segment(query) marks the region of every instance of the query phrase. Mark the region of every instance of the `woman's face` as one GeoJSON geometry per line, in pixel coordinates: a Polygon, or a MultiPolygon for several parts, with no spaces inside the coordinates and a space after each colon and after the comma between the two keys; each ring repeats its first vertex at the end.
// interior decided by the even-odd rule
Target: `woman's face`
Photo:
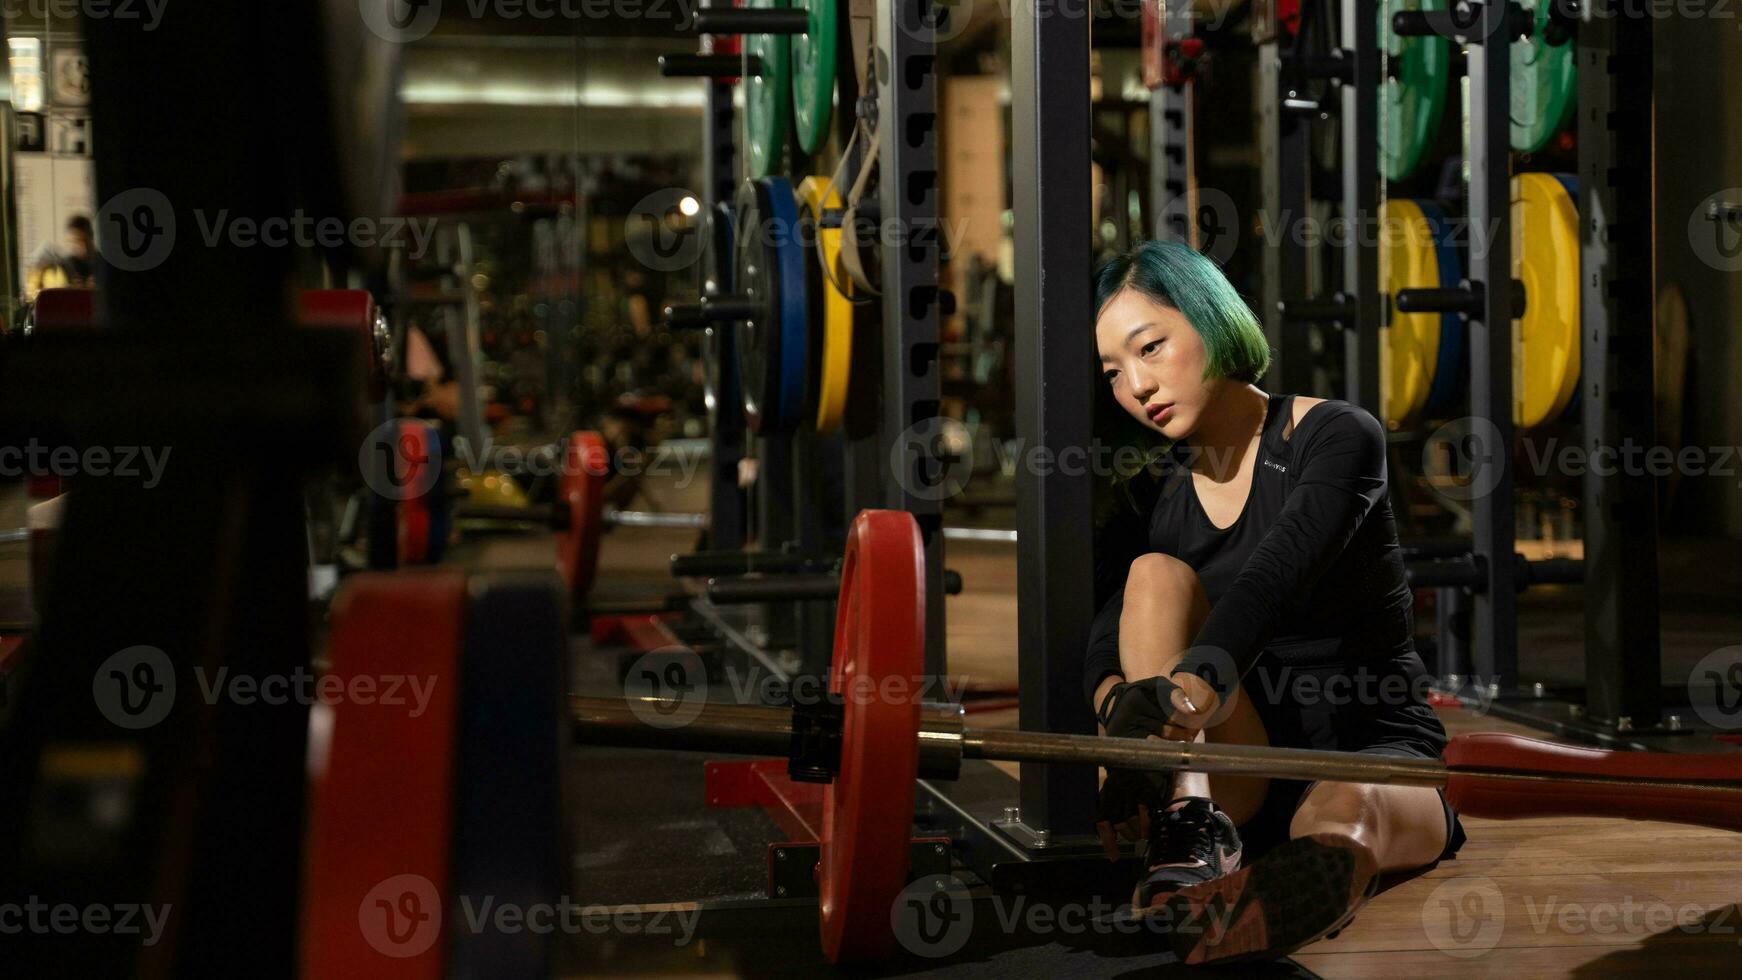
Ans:
{"type": "Polygon", "coordinates": [[[1206,353],[1202,339],[1181,312],[1150,299],[1138,289],[1122,289],[1104,308],[1096,324],[1096,339],[1103,374],[1120,406],[1140,422],[1174,440],[1187,437],[1195,428],[1212,394],[1214,381],[1205,381],[1206,353]]]}

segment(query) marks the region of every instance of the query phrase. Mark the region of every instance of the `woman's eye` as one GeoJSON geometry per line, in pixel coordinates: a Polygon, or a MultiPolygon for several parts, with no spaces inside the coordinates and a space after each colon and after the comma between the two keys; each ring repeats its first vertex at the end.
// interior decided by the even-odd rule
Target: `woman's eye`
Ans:
{"type": "Polygon", "coordinates": [[[1105,381],[1109,384],[1114,383],[1119,375],[1119,372],[1115,371],[1107,371],[1103,376],[1105,381]]]}
{"type": "Polygon", "coordinates": [[[1142,349],[1140,353],[1144,356],[1148,356],[1158,349],[1163,341],[1159,339],[1146,344],[1142,349]]]}

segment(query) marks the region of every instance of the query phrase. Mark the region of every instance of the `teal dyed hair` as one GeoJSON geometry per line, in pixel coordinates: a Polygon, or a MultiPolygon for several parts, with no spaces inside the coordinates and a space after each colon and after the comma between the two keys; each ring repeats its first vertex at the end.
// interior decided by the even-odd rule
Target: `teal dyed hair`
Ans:
{"type": "Polygon", "coordinates": [[[1096,319],[1115,296],[1129,288],[1181,313],[1201,337],[1206,350],[1206,379],[1223,377],[1251,384],[1265,373],[1271,353],[1258,320],[1215,263],[1186,244],[1151,240],[1138,244],[1125,253],[1105,262],[1095,273],[1096,319]]]}

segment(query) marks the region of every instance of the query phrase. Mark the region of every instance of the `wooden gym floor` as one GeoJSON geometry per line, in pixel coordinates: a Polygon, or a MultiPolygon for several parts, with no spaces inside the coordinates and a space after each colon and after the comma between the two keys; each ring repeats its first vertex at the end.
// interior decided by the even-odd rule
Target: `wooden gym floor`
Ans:
{"type": "MultiPolygon", "coordinates": [[[[1510,822],[1467,819],[1468,843],[1457,858],[1386,888],[1338,938],[1318,943],[1293,957],[1296,967],[1326,977],[1530,976],[1551,977],[1735,975],[1742,951],[1742,835],[1669,824],[1585,818],[1510,822]]],[[[965,592],[946,601],[951,677],[982,693],[971,723],[989,727],[1015,727],[1017,713],[993,693],[1017,688],[1015,554],[1009,545],[953,542],[946,563],[963,574],[965,592]]],[[[668,587],[667,556],[693,545],[690,533],[624,528],[607,535],[601,561],[601,587],[625,593],[668,587]]],[[[1577,678],[1579,611],[1576,595],[1549,602],[1540,614],[1525,613],[1528,635],[1559,646],[1560,671],[1577,678]]],[[[1675,610],[1708,604],[1665,601],[1666,646],[1675,648],[1673,632],[1684,629],[1690,652],[1706,652],[1742,636],[1742,623],[1733,612],[1682,626],[1675,610]]],[[[1451,733],[1490,730],[1542,733],[1464,709],[1449,709],[1441,715],[1451,733]]],[[[701,493],[654,492],[655,503],[673,510],[701,509],[701,493]]],[[[1712,587],[1710,562],[1665,556],[1666,583],[1677,567],[1705,567],[1701,591],[1712,587]]],[[[1666,681],[1687,669],[1668,662],[1683,658],[1673,649],[1666,651],[1666,681]]]]}

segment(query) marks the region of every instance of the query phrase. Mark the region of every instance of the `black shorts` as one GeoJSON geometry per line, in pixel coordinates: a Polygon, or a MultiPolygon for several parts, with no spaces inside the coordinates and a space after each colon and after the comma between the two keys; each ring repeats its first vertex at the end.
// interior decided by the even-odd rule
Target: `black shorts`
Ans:
{"type": "MultiPolygon", "coordinates": [[[[1336,640],[1271,647],[1262,653],[1242,682],[1239,696],[1251,700],[1273,746],[1439,759],[1447,741],[1445,729],[1426,700],[1429,681],[1422,661],[1415,652],[1377,660],[1353,660],[1343,655],[1336,640]]],[[[1311,782],[1273,778],[1259,812],[1239,829],[1248,859],[1287,840],[1290,821],[1311,782]]],[[[1462,826],[1441,794],[1447,822],[1447,843],[1440,860],[1454,856],[1466,839],[1462,826]]]]}

